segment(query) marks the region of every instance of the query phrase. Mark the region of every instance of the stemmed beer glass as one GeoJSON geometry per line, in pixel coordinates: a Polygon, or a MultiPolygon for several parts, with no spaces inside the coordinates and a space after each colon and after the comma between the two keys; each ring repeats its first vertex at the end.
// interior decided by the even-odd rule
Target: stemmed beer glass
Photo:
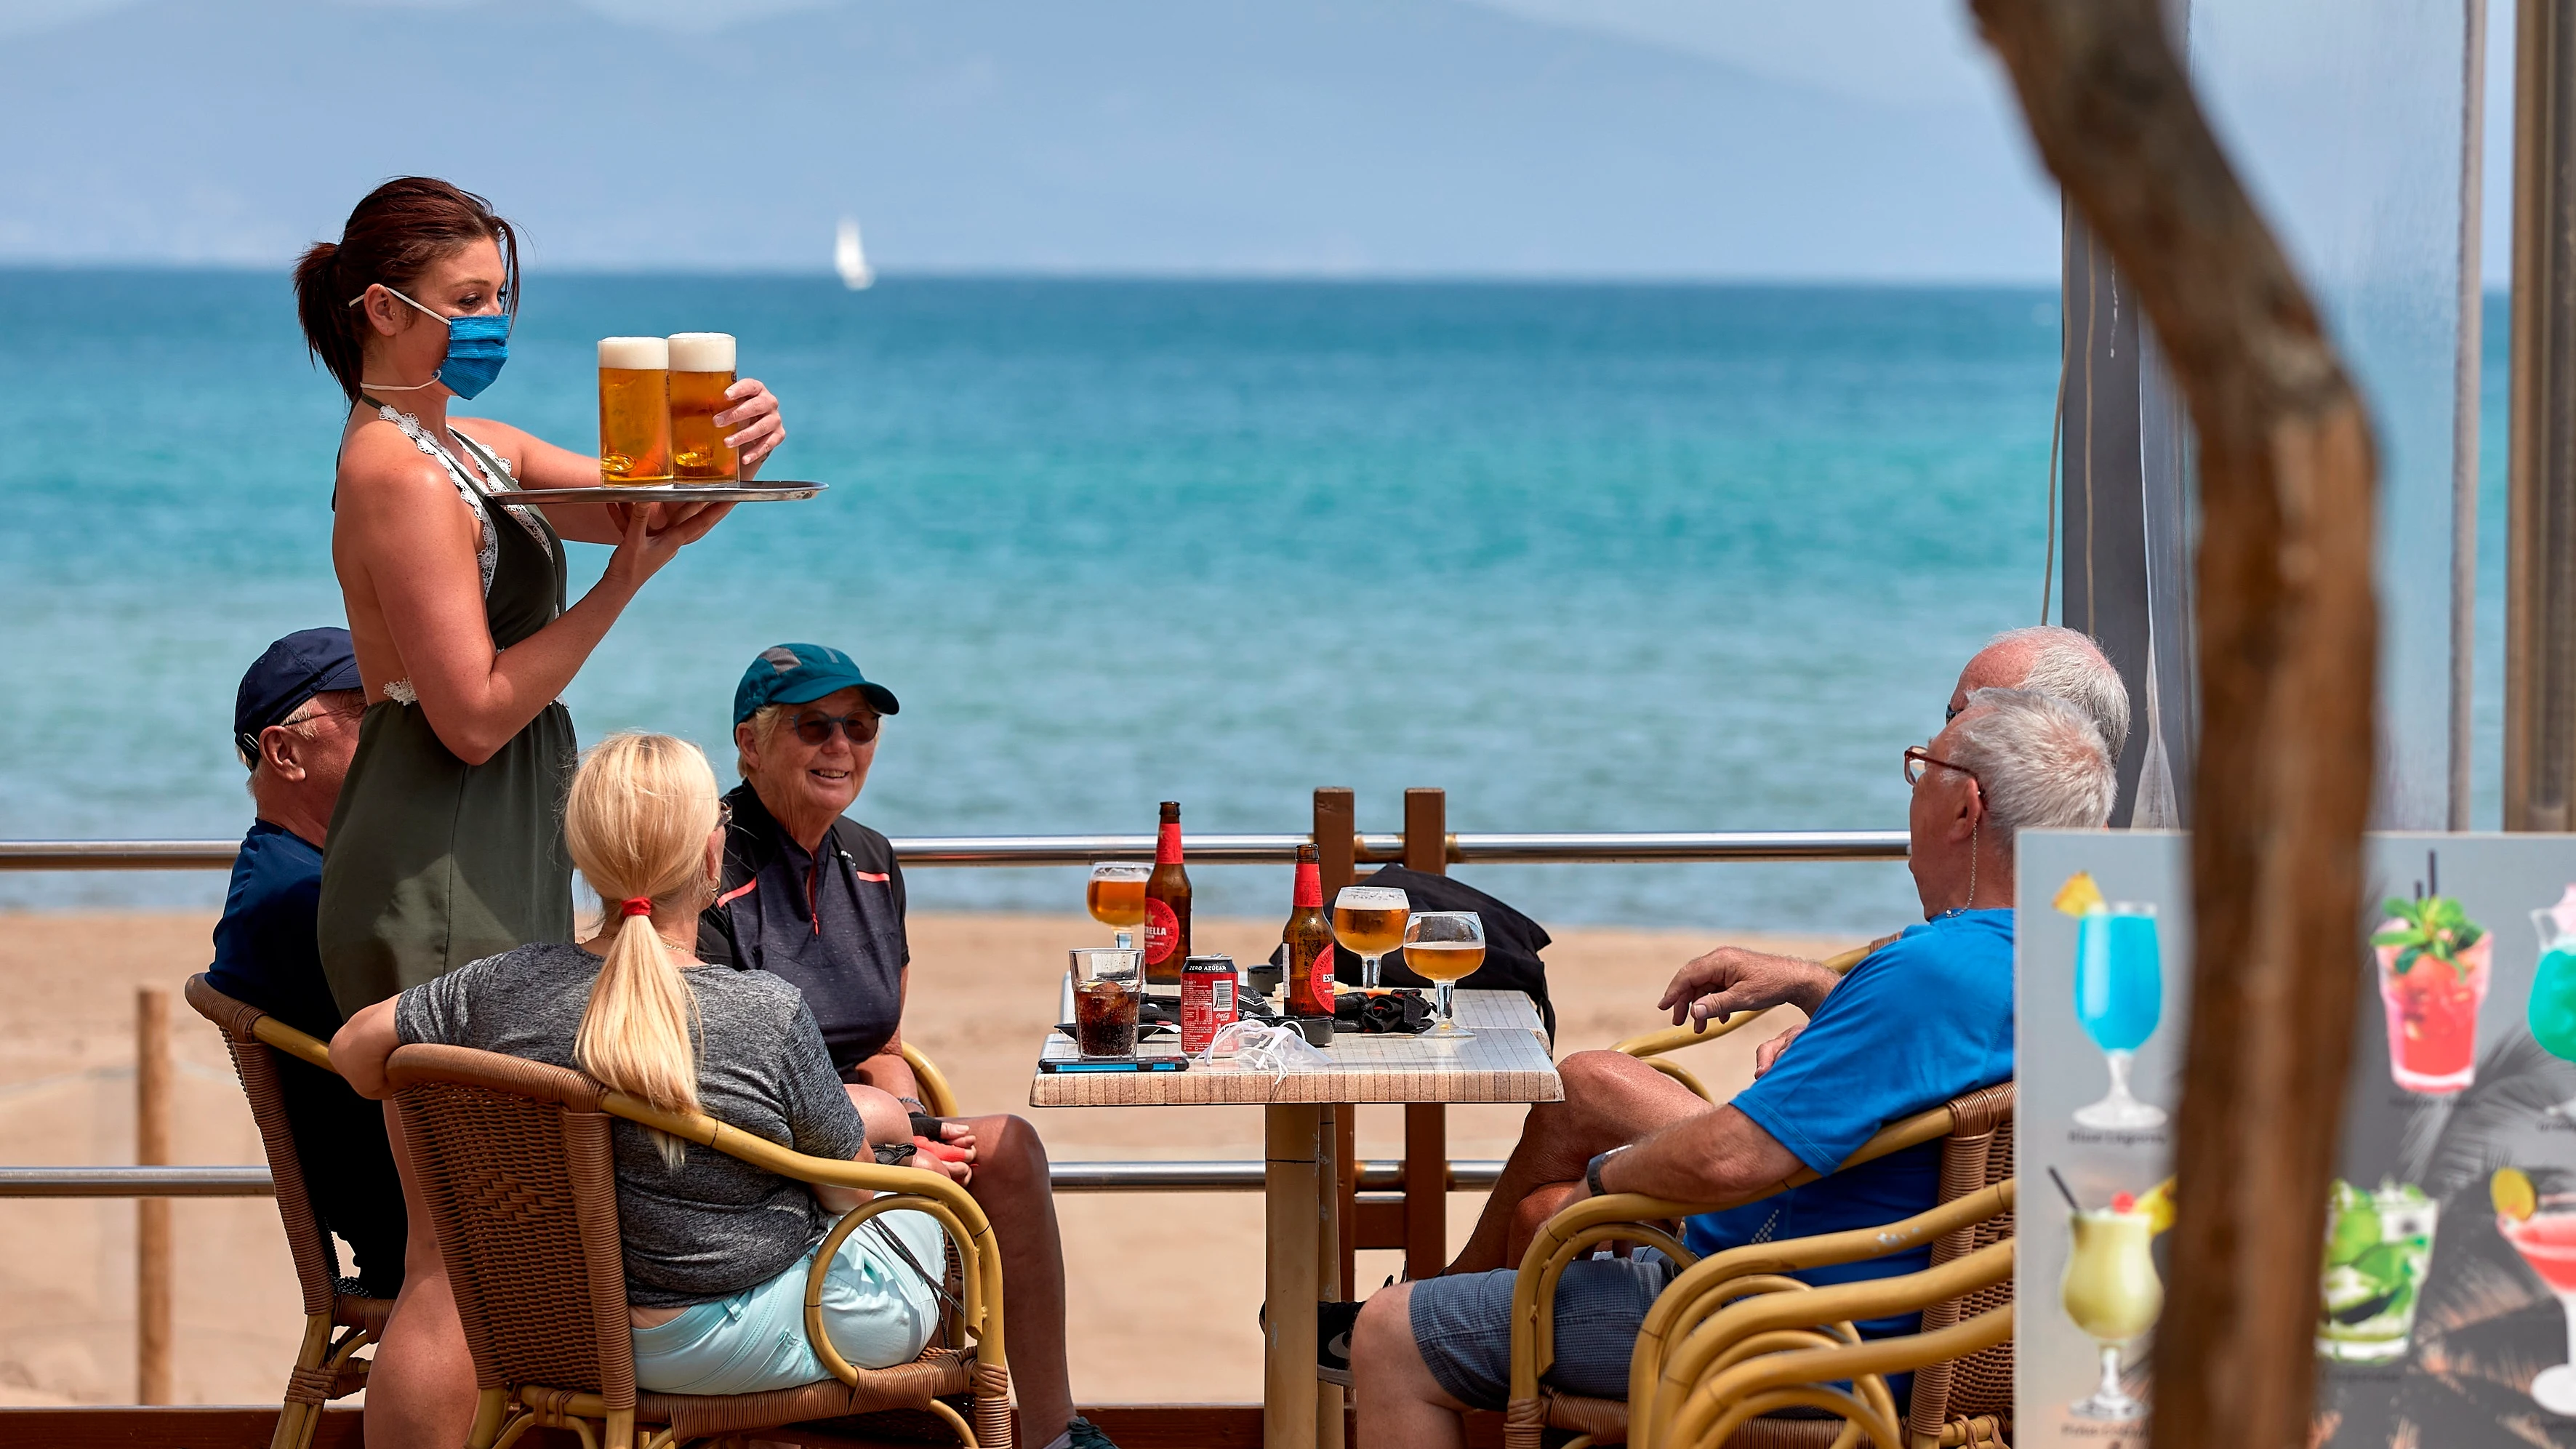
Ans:
{"type": "Polygon", "coordinates": [[[1147,915],[1146,890],[1152,867],[1139,862],[1099,862],[1092,865],[1087,891],[1087,907],[1095,920],[1117,931],[1131,932],[1131,944],[1143,948],[1141,929],[1147,915]]]}
{"type": "Polygon", "coordinates": [[[1401,889],[1351,886],[1338,892],[1332,908],[1332,928],[1338,944],[1362,958],[1362,988],[1372,990],[1379,987],[1379,963],[1383,955],[1403,945],[1410,911],[1409,898],[1401,889]]]}
{"type": "Polygon", "coordinates": [[[1480,916],[1473,912],[1437,911],[1412,914],[1403,933],[1405,965],[1435,983],[1440,1022],[1423,1036],[1428,1039],[1471,1040],[1475,1034],[1455,1026],[1452,999],[1454,983],[1474,973],[1483,963],[1487,948],[1480,916]]]}

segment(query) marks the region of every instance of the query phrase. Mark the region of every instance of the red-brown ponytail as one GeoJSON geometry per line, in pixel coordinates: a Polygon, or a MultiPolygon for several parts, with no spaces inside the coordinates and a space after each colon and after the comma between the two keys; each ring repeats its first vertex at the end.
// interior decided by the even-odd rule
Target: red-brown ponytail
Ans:
{"type": "Polygon", "coordinates": [[[360,394],[363,320],[349,302],[377,282],[407,290],[429,266],[476,240],[491,239],[503,250],[506,305],[516,310],[520,281],[515,229],[493,211],[485,198],[435,178],[405,177],[388,181],[369,193],[350,214],[339,242],[316,242],[303,253],[293,271],[298,313],[310,354],[329,370],[353,403],[360,394]]]}

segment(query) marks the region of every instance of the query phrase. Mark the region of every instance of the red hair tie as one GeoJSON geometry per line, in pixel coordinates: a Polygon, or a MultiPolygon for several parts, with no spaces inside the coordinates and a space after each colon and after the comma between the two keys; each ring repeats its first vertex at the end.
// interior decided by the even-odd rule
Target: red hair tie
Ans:
{"type": "Polygon", "coordinates": [[[622,902],[620,914],[625,917],[642,916],[649,917],[653,912],[653,903],[650,897],[628,898],[622,902]]]}

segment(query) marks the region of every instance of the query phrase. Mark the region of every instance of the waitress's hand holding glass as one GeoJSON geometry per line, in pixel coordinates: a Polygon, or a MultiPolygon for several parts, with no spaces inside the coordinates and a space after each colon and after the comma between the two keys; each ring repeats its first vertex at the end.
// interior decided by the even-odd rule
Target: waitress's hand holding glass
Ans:
{"type": "Polygon", "coordinates": [[[1408,967],[1436,984],[1439,1024],[1423,1035],[1430,1039],[1470,1039],[1474,1034],[1455,1026],[1452,997],[1454,983],[1474,973],[1483,964],[1487,946],[1480,916],[1473,912],[1436,911],[1412,913],[1404,931],[1404,961],[1408,967]]]}

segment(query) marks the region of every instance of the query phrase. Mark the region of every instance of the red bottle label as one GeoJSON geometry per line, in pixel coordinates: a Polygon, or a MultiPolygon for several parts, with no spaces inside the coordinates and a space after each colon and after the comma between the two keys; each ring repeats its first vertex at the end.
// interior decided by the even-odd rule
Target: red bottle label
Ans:
{"type": "Polygon", "coordinates": [[[1156,856],[1156,865],[1183,863],[1183,855],[1181,827],[1178,822],[1162,823],[1158,829],[1156,856]]]}
{"type": "Polygon", "coordinates": [[[1235,975],[1224,971],[1185,971],[1182,980],[1181,1022],[1181,1043],[1184,1054],[1196,1055],[1206,1050],[1218,1030],[1236,1020],[1235,975]]]}
{"type": "Polygon", "coordinates": [[[1146,962],[1150,965],[1160,965],[1170,960],[1178,943],[1179,935],[1177,915],[1167,902],[1159,898],[1149,898],[1147,902],[1147,919],[1145,933],[1146,962]]]}
{"type": "Polygon", "coordinates": [[[1292,910],[1319,909],[1323,906],[1319,865],[1309,862],[1300,862],[1296,868],[1292,910]]]}

